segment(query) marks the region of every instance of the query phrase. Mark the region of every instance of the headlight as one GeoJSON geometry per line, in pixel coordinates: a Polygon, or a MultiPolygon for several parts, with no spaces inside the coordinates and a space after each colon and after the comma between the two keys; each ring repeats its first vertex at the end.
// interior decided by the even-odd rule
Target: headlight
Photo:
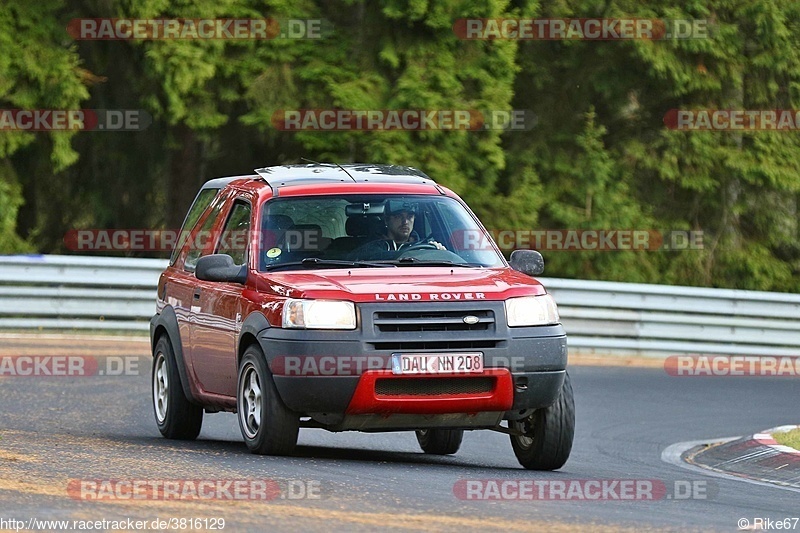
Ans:
{"type": "Polygon", "coordinates": [[[548,294],[543,295],[513,298],[506,300],[505,303],[508,326],[512,327],[521,326],[535,326],[555,324],[559,322],[559,317],[556,304],[553,298],[548,294]]]}
{"type": "Polygon", "coordinates": [[[284,328],[325,329],[356,329],[355,308],[353,302],[330,300],[317,300],[287,299],[283,307],[282,324],[284,328]]]}

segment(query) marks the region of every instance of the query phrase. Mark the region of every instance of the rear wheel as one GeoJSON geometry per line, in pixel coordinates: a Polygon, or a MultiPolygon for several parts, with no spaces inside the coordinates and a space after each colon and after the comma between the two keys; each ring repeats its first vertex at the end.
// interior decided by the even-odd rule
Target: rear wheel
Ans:
{"type": "Polygon", "coordinates": [[[194,440],[198,435],[202,427],[203,415],[203,408],[191,403],[184,394],[173,349],[170,342],[166,336],[161,336],[155,346],[153,354],[152,381],[152,394],[155,418],[159,429],[163,436],[170,439],[187,440],[194,440]]]}
{"type": "Polygon", "coordinates": [[[279,396],[270,372],[267,367],[264,354],[257,345],[252,345],[245,352],[240,365],[237,390],[237,407],[239,423],[244,440],[251,452],[262,455],[290,455],[296,446],[299,430],[299,416],[288,409],[279,396]]]}
{"type": "Polygon", "coordinates": [[[417,430],[416,435],[419,445],[426,454],[443,455],[455,454],[459,449],[462,442],[464,431],[460,429],[427,429],[425,430],[417,430]]]}
{"type": "Polygon", "coordinates": [[[511,428],[523,432],[523,436],[511,435],[511,441],[514,452],[521,465],[527,469],[536,470],[554,470],[562,467],[566,462],[570,454],[574,437],[575,417],[574,399],[569,374],[567,373],[558,398],[556,402],[547,408],[537,410],[527,418],[511,422],[511,428]]]}

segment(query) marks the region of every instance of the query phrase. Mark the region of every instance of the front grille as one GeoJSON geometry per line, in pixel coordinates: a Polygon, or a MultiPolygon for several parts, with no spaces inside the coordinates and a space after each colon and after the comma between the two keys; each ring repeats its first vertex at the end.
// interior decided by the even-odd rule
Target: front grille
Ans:
{"type": "Polygon", "coordinates": [[[447,341],[400,341],[378,342],[370,343],[375,350],[404,351],[431,350],[454,350],[487,349],[497,347],[499,341],[481,339],[483,340],[471,340],[457,341],[453,340],[447,341]]]}
{"type": "Polygon", "coordinates": [[[373,321],[378,331],[382,333],[405,332],[418,332],[435,331],[439,332],[458,331],[487,331],[495,320],[493,310],[480,310],[478,311],[383,311],[375,312],[373,321]],[[478,323],[470,324],[464,322],[464,317],[471,316],[478,318],[478,323]]]}
{"type": "Polygon", "coordinates": [[[420,395],[443,395],[487,393],[493,391],[495,379],[488,377],[477,377],[469,378],[415,378],[393,379],[376,379],[375,394],[381,396],[420,395]]]}

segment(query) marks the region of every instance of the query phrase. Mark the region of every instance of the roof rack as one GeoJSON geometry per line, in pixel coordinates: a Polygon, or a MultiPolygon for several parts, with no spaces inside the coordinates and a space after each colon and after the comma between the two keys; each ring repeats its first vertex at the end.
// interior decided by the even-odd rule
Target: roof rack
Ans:
{"type": "Polygon", "coordinates": [[[258,176],[273,189],[273,194],[277,196],[279,188],[294,185],[307,185],[342,182],[365,183],[416,183],[437,186],[434,180],[415,168],[396,165],[356,164],[341,165],[330,163],[311,163],[313,164],[273,166],[254,169],[258,176]]]}

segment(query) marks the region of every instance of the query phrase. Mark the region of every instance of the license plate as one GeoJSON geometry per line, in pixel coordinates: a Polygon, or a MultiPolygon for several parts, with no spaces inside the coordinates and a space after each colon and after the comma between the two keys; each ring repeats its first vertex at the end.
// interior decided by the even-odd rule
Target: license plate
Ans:
{"type": "Polygon", "coordinates": [[[459,373],[482,373],[484,369],[483,353],[479,352],[474,353],[416,354],[411,353],[407,354],[396,353],[392,354],[392,374],[426,374],[459,373]]]}

